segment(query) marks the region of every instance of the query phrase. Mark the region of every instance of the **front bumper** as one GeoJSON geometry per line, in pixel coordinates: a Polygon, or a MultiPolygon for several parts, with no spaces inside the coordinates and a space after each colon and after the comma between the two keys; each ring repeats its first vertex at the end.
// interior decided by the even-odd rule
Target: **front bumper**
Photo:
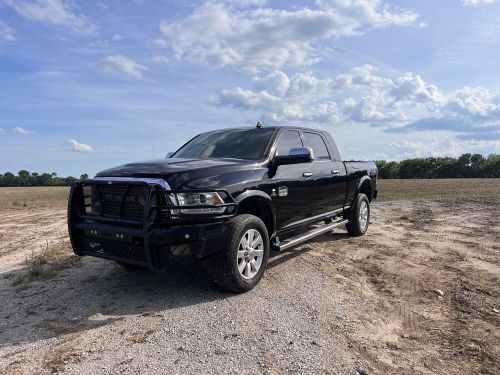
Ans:
{"type": "Polygon", "coordinates": [[[227,238],[227,220],[236,214],[236,204],[230,203],[224,215],[215,215],[208,217],[198,217],[180,218],[165,220],[165,211],[173,208],[164,206],[156,197],[160,194],[172,191],[149,181],[142,182],[134,180],[134,183],[143,183],[145,188],[145,195],[144,216],[142,220],[133,221],[86,214],[84,204],[83,185],[96,183],[91,180],[74,184],[71,189],[68,206],[68,226],[71,243],[75,254],[93,256],[112,260],[123,263],[144,267],[154,271],[162,270],[168,265],[184,259],[199,259],[222,249],[227,238]]]}
{"type": "Polygon", "coordinates": [[[152,228],[145,239],[140,228],[135,228],[91,222],[77,222],[73,224],[72,237],[72,242],[75,254],[93,256],[144,267],[154,270],[159,270],[168,265],[184,259],[191,259],[202,258],[221,249],[226,238],[227,227],[223,222],[205,224],[173,226],[165,228],[152,228]]]}

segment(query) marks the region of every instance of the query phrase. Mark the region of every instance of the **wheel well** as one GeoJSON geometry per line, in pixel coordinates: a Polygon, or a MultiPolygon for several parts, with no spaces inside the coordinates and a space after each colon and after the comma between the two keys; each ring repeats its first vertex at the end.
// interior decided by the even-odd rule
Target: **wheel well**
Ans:
{"type": "Polygon", "coordinates": [[[358,190],[358,194],[361,193],[365,194],[370,202],[372,199],[372,187],[370,181],[366,180],[367,181],[364,181],[358,190]]]}
{"type": "Polygon", "coordinates": [[[239,204],[238,209],[238,214],[250,214],[260,218],[264,223],[268,231],[270,238],[274,229],[274,224],[273,217],[271,209],[267,203],[261,199],[249,199],[245,199],[245,200],[239,204]]]}

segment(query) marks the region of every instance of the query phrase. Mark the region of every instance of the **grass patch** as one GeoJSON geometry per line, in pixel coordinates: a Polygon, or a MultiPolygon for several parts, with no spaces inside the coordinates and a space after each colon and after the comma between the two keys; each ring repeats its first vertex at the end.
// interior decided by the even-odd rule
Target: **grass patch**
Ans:
{"type": "Polygon", "coordinates": [[[0,210],[15,209],[22,209],[26,208],[35,209],[40,208],[63,209],[67,206],[69,190],[69,187],[0,187],[0,210]]]}
{"type": "Polygon", "coordinates": [[[36,253],[33,251],[30,255],[26,257],[25,264],[25,268],[18,274],[13,277],[11,284],[13,286],[19,285],[24,283],[28,283],[37,278],[50,274],[50,270],[46,265],[51,261],[61,259],[71,254],[70,251],[68,242],[66,241],[55,244],[49,244],[48,240],[41,248],[41,252],[36,253]]]}
{"type": "Polygon", "coordinates": [[[28,206],[27,202],[25,201],[27,200],[21,201],[23,202],[19,201],[16,200],[11,203],[13,207],[20,208],[27,208],[28,206]]]}

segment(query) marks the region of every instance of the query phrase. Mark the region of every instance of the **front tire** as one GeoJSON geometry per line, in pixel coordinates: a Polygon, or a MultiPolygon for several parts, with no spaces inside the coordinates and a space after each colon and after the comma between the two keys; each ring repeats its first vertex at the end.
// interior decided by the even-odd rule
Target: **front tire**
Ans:
{"type": "Polygon", "coordinates": [[[248,291],[254,288],[258,283],[262,277],[266,268],[269,257],[270,244],[267,229],[261,219],[252,215],[244,214],[235,217],[228,222],[229,231],[224,249],[220,252],[213,255],[213,262],[211,272],[215,282],[221,287],[228,290],[239,293],[248,291]]]}
{"type": "Polygon", "coordinates": [[[369,224],[370,214],[370,207],[368,197],[364,194],[361,193],[357,195],[355,204],[352,208],[349,214],[348,221],[346,228],[349,234],[353,236],[362,236],[367,232],[369,224]]]}

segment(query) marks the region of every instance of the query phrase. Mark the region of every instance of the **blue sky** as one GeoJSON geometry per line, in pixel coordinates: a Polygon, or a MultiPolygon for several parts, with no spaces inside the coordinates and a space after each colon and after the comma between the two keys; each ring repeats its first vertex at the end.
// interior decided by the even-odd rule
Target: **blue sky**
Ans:
{"type": "Polygon", "coordinates": [[[345,159],[399,159],[418,156],[500,152],[500,0],[430,0],[408,1],[357,0],[278,1],[254,0],[196,1],[182,0],[0,0],[0,172],[21,170],[56,172],[60,175],[94,174],[101,169],[131,161],[163,157],[197,133],[217,128],[255,124],[259,120],[272,125],[289,124],[329,130],[334,136],[345,159]]]}

